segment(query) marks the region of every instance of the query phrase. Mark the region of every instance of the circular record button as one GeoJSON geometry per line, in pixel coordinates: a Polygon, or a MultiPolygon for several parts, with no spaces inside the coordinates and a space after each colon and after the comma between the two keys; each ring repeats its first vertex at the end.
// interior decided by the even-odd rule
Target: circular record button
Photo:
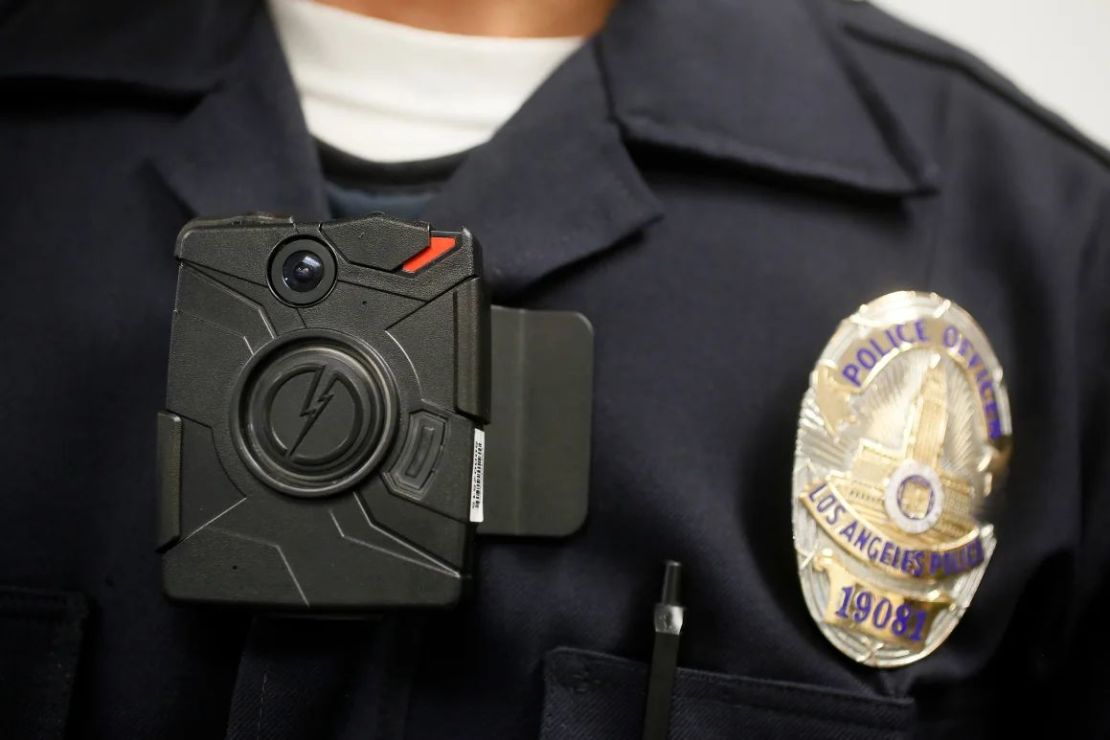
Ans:
{"type": "Polygon", "coordinates": [[[348,488],[376,467],[387,450],[395,426],[396,406],[392,385],[383,364],[368,349],[358,348],[335,335],[312,334],[283,341],[253,359],[243,372],[232,420],[233,437],[241,456],[253,473],[269,486],[285,493],[301,496],[323,496],[348,488]]]}

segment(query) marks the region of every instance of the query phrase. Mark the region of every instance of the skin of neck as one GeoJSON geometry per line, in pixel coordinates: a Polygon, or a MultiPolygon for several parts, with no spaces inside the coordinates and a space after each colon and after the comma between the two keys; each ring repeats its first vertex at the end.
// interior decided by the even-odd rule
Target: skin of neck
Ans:
{"type": "Polygon", "coordinates": [[[527,38],[589,36],[600,29],[616,0],[316,0],[337,8],[421,29],[467,35],[527,38]]]}

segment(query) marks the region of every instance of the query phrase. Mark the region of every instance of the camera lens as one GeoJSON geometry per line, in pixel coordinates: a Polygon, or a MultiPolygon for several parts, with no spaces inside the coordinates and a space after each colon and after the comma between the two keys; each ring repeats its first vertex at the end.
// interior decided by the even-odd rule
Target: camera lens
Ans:
{"type": "Polygon", "coordinates": [[[311,252],[307,251],[297,251],[290,255],[284,262],[282,269],[282,277],[284,282],[291,290],[301,293],[305,293],[313,290],[319,285],[324,275],[324,267],[320,258],[311,252]]]}
{"type": "Polygon", "coordinates": [[[325,298],[334,285],[337,277],[337,264],[333,254],[326,244],[315,238],[302,235],[298,235],[279,243],[271,254],[268,269],[269,283],[275,295],[286,304],[298,306],[312,305],[325,298]]]}

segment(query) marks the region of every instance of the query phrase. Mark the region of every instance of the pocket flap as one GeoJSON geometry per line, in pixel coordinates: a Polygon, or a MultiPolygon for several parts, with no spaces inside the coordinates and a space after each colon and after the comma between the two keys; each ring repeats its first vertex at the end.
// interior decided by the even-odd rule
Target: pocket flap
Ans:
{"type": "Polygon", "coordinates": [[[38,740],[50,740],[64,736],[72,687],[87,608],[85,598],[79,593],[6,587],[0,586],[0,736],[14,738],[34,738],[38,740]]]}
{"type": "MultiPolygon", "coordinates": [[[[913,700],[876,697],[788,682],[757,679],[679,668],[675,679],[671,720],[671,737],[689,738],[734,737],[769,738],[834,737],[843,740],[908,737],[914,713],[913,700]]],[[[575,738],[636,739],[640,737],[646,692],[647,666],[642,663],[590,651],[562,648],[549,652],[545,659],[545,695],[541,739],[552,740],[575,738]]]]}

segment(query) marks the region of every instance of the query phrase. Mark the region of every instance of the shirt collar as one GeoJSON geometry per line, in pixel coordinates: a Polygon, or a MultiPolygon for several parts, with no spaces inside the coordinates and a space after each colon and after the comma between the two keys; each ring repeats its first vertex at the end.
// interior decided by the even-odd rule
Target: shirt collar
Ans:
{"type": "Polygon", "coordinates": [[[120,85],[163,95],[183,95],[201,93],[218,84],[236,54],[257,6],[257,0],[175,0],[171,2],[135,2],[131,0],[99,0],[95,2],[73,2],[69,0],[32,0],[0,15],[0,79],[62,80],[120,85]]]}
{"type": "Polygon", "coordinates": [[[609,87],[614,115],[628,140],[675,149],[703,157],[734,162],[764,172],[887,195],[906,195],[934,189],[937,168],[918,148],[851,54],[839,27],[818,0],[764,0],[681,2],[670,0],[626,0],[617,7],[599,38],[601,61],[609,87]]]}
{"type": "MultiPolygon", "coordinates": [[[[931,191],[937,180],[936,166],[913,141],[853,56],[823,0],[621,0],[598,39],[599,56],[613,116],[626,140],[732,162],[763,172],[886,195],[903,195],[931,191]]],[[[201,93],[215,87],[224,77],[248,31],[259,0],[181,0],[171,3],[106,0],[95,3],[73,3],[66,0],[36,0],[10,12],[0,28],[0,78],[55,78],[122,84],[153,92],[175,94],[201,93]]]]}
{"type": "MultiPolygon", "coordinates": [[[[921,153],[843,44],[839,29],[810,0],[689,0],[624,0],[596,41],[574,54],[491,141],[472,154],[431,205],[426,217],[441,227],[469,226],[481,237],[495,296],[509,296],[573,265],[622,245],[636,245],[638,233],[663,215],[663,209],[635,162],[639,146],[670,148],[690,157],[731,164],[794,186],[836,188],[889,198],[929,191],[937,170],[921,153]]],[[[180,200],[196,213],[208,215],[264,210],[314,218],[327,216],[320,168],[271,25],[257,3],[240,0],[190,0],[196,19],[159,5],[159,13],[130,20],[130,30],[105,30],[114,40],[96,39],[100,26],[85,34],[59,20],[57,36],[14,68],[6,62],[19,57],[3,45],[16,28],[47,27],[20,16],[0,36],[0,68],[15,74],[123,82],[144,90],[175,93],[208,91],[153,153],[153,164],[180,200]],[[166,31],[166,18],[178,20],[190,33],[166,31]],[[91,52],[112,46],[103,58],[91,52]]]]}

